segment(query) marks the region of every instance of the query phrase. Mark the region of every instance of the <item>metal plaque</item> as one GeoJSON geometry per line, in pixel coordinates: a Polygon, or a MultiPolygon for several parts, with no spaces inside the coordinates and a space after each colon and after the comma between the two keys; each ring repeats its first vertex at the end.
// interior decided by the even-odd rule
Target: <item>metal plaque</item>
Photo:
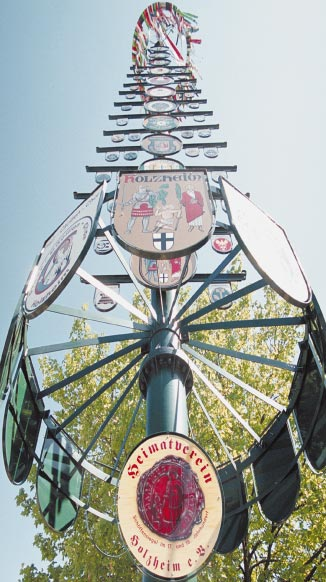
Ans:
{"type": "Polygon", "coordinates": [[[215,252],[222,254],[226,254],[230,252],[233,248],[233,246],[232,239],[230,235],[214,235],[216,236],[212,236],[211,241],[212,247],[215,252]]]}
{"type": "Polygon", "coordinates": [[[193,118],[195,122],[200,123],[204,122],[205,120],[205,116],[199,115],[198,116],[194,116],[194,118],[193,118]]]}
{"type": "Polygon", "coordinates": [[[144,138],[141,143],[141,147],[146,151],[154,155],[166,156],[178,153],[182,148],[183,145],[180,139],[170,135],[166,134],[153,134],[144,138]]]}
{"type": "MultiPolygon", "coordinates": [[[[158,288],[169,289],[177,287],[180,283],[185,264],[188,259],[186,256],[167,259],[152,259],[139,257],[132,255],[131,257],[130,266],[137,279],[144,285],[151,288],[158,288]]],[[[192,254],[190,258],[186,269],[182,279],[182,285],[194,276],[197,264],[196,254],[192,254]]]]}
{"type": "Polygon", "coordinates": [[[101,209],[105,193],[105,186],[97,188],[90,197],[77,207],[50,237],[45,243],[42,250],[36,267],[33,271],[27,287],[24,302],[24,310],[27,318],[34,318],[45,310],[61,292],[73,276],[88,251],[96,232],[97,222],[101,209]]]}
{"type": "Polygon", "coordinates": [[[145,94],[152,98],[162,98],[173,97],[176,93],[175,89],[170,87],[157,86],[155,87],[150,87],[145,89],[145,94]]]}
{"type": "Polygon", "coordinates": [[[132,94],[126,94],[126,99],[130,100],[134,100],[136,97],[136,95],[132,94]]]}
{"type": "Polygon", "coordinates": [[[126,126],[128,124],[128,120],[124,118],[119,118],[121,119],[117,119],[116,124],[118,126],[126,126]]]}
{"type": "Polygon", "coordinates": [[[167,100],[158,100],[156,101],[149,101],[145,103],[144,104],[145,110],[149,112],[150,113],[167,113],[175,111],[176,107],[176,105],[173,101],[167,100]]]}
{"type": "Polygon", "coordinates": [[[199,103],[191,102],[189,102],[188,106],[189,108],[194,110],[199,108],[199,103]]]}
{"type": "Polygon", "coordinates": [[[165,131],[169,131],[177,128],[179,124],[178,120],[174,117],[166,115],[158,115],[156,116],[152,115],[147,117],[143,121],[143,127],[151,131],[158,131],[162,132],[165,131]]]}
{"type": "Polygon", "coordinates": [[[214,466],[205,452],[192,440],[182,435],[170,433],[152,436],[143,441],[130,455],[120,477],[118,495],[118,515],[121,532],[127,546],[133,556],[144,569],[154,575],[158,574],[165,579],[185,578],[199,572],[209,557],[216,542],[221,526],[223,507],[220,485],[214,466]]]}
{"type": "Polygon", "coordinates": [[[121,107],[121,111],[128,111],[132,110],[132,105],[129,105],[125,104],[127,105],[122,105],[121,107]]]}
{"type": "MultiPolygon", "coordinates": [[[[94,306],[98,311],[105,312],[109,311],[116,307],[117,303],[108,295],[107,295],[98,289],[95,289],[93,302],[94,306]]],[[[107,285],[108,290],[112,290],[116,293],[120,293],[120,285],[107,285]]]]}
{"type": "Polygon", "coordinates": [[[243,194],[222,177],[220,183],[226,204],[230,222],[233,226],[247,256],[257,270],[278,293],[287,300],[296,305],[303,306],[311,302],[312,292],[301,267],[284,230],[270,217],[257,207],[243,194]]]}
{"type": "Polygon", "coordinates": [[[213,227],[215,219],[213,202],[209,190],[206,172],[202,170],[195,171],[175,171],[145,172],[129,173],[121,172],[118,186],[114,219],[114,227],[119,243],[132,253],[138,256],[153,258],[162,258],[179,257],[190,254],[203,245],[208,239],[213,227]]]}

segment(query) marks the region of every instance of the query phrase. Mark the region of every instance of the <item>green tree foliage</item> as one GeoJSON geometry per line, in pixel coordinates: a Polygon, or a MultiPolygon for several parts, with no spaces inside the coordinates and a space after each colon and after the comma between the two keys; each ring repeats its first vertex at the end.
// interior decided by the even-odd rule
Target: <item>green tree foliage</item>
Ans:
{"type": "MultiPolygon", "coordinates": [[[[250,510],[249,531],[238,549],[225,556],[215,554],[203,571],[197,576],[200,581],[299,581],[326,580],[326,531],[324,515],[325,492],[322,477],[312,474],[301,455],[301,490],[295,510],[289,519],[280,524],[269,523],[262,517],[256,504],[250,510]]],[[[63,534],[58,534],[45,527],[35,500],[35,470],[32,471],[27,487],[20,490],[17,501],[24,515],[32,515],[38,530],[34,541],[47,565],[40,571],[33,565],[22,565],[20,582],[44,581],[57,582],[83,580],[97,582],[111,578],[118,581],[141,580],[141,575],[123,548],[116,526],[105,520],[80,512],[75,524],[63,534]]],[[[297,327],[237,328],[227,331],[199,331],[191,336],[200,342],[289,362],[297,355],[301,331],[297,327]]],[[[207,359],[286,406],[292,375],[289,371],[222,354],[217,355],[206,349],[197,348],[207,359]]],[[[58,421],[66,420],[72,412],[122,369],[135,354],[122,357],[73,382],[53,395],[58,421]]],[[[106,391],[69,424],[67,432],[81,449],[85,449],[138,369],[138,364],[106,391]]],[[[87,459],[101,465],[108,474],[113,467],[134,408],[140,397],[137,379],[128,396],[105,428],[87,459]]],[[[235,384],[229,379],[216,374],[209,365],[201,362],[199,366],[209,379],[260,435],[276,415],[274,410],[235,384]]],[[[252,438],[217,399],[195,378],[195,387],[231,454],[235,457],[252,446],[252,438]]],[[[110,351],[105,343],[73,349],[60,360],[44,356],[40,362],[45,388],[107,356],[110,351]]],[[[238,300],[228,311],[227,318],[235,320],[254,319],[296,314],[296,310],[268,288],[258,299],[246,296],[238,300]]],[[[207,451],[218,467],[229,459],[209,426],[195,396],[192,392],[188,398],[190,433],[207,451]]],[[[115,515],[116,488],[108,483],[86,477],[83,486],[83,493],[90,505],[101,511],[115,515]]],[[[145,406],[143,402],[127,443],[125,453],[118,463],[121,470],[129,452],[145,435],[145,406]]],[[[84,320],[75,320],[71,333],[71,341],[94,337],[92,331],[84,320]]],[[[219,310],[203,317],[200,321],[225,320],[225,311],[219,310]]],[[[248,497],[254,496],[252,475],[249,470],[245,474],[248,497]]],[[[209,301],[205,296],[200,298],[192,309],[197,310],[209,301]]],[[[130,344],[125,342],[115,348],[119,351],[130,344]]],[[[139,307],[139,297],[134,301],[139,307]]]]}

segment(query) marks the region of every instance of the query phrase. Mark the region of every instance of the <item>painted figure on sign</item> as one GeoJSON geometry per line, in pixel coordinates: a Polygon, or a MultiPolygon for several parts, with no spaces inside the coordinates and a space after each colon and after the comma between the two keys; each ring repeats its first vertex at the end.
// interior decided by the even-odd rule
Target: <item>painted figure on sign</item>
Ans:
{"type": "Polygon", "coordinates": [[[202,216],[204,212],[203,206],[204,206],[203,198],[200,192],[196,191],[189,187],[183,194],[182,192],[181,203],[185,208],[186,215],[186,219],[188,223],[188,229],[190,232],[196,227],[201,231],[203,230],[202,223],[202,216]]]}
{"type": "Polygon", "coordinates": [[[173,204],[168,204],[157,208],[155,212],[155,216],[159,217],[152,232],[157,232],[162,229],[175,230],[174,222],[175,218],[180,218],[181,214],[181,209],[177,209],[173,204]]]}
{"type": "Polygon", "coordinates": [[[157,282],[158,278],[158,267],[156,259],[150,259],[146,258],[144,259],[145,265],[145,272],[147,276],[149,282],[157,282]]]}
{"type": "Polygon", "coordinates": [[[133,227],[136,221],[136,219],[140,217],[142,220],[142,232],[145,233],[149,232],[149,219],[154,214],[153,208],[156,199],[156,195],[151,191],[143,186],[140,186],[139,191],[135,193],[129,201],[124,204],[124,206],[132,205],[131,216],[128,222],[127,227],[126,233],[131,233],[133,227]]]}

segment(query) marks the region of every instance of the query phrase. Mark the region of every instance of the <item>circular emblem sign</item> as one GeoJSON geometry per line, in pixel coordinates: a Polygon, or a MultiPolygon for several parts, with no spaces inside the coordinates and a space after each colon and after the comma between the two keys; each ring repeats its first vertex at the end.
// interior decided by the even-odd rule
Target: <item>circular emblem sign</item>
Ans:
{"type": "Polygon", "coordinates": [[[99,188],[72,213],[50,237],[45,243],[36,267],[33,271],[28,284],[24,302],[24,311],[29,318],[35,317],[45,310],[61,292],[70,280],[81,263],[90,246],[96,231],[97,221],[101,209],[106,185],[99,188]]]}
{"type": "Polygon", "coordinates": [[[180,162],[169,158],[153,158],[145,161],[139,166],[139,170],[174,170],[183,169],[184,165],[180,162]]]}
{"type": "Polygon", "coordinates": [[[172,112],[176,109],[176,105],[173,101],[165,100],[156,100],[154,101],[150,101],[144,104],[145,110],[151,113],[165,113],[172,112]]]}
{"type": "Polygon", "coordinates": [[[195,442],[184,436],[170,433],[152,436],[144,441],[132,452],[120,477],[118,497],[118,513],[121,531],[130,552],[143,568],[152,574],[167,579],[178,579],[193,575],[201,569],[211,554],[219,534],[222,518],[222,499],[220,486],[215,469],[208,456],[195,442]]]}
{"type": "Polygon", "coordinates": [[[226,254],[230,252],[233,248],[232,240],[230,236],[231,235],[217,235],[212,237],[211,241],[212,247],[215,251],[221,254],[226,254]]]}
{"type": "Polygon", "coordinates": [[[163,85],[167,85],[173,83],[173,78],[172,78],[168,76],[160,75],[162,76],[154,76],[149,78],[148,81],[150,84],[159,86],[163,85]]]}
{"type": "Polygon", "coordinates": [[[152,154],[157,155],[169,155],[174,154],[178,152],[182,149],[182,141],[179,139],[173,136],[165,134],[154,134],[146,137],[142,140],[141,145],[142,149],[152,154]]]}
{"type": "Polygon", "coordinates": [[[156,76],[157,75],[165,75],[169,73],[170,71],[168,67],[152,67],[150,71],[152,72],[150,73],[156,76]]]}
{"type": "Polygon", "coordinates": [[[146,117],[143,121],[143,127],[151,131],[169,131],[177,128],[179,124],[178,120],[173,117],[165,115],[159,115],[155,116],[154,115],[146,117]]]}
{"type": "Polygon", "coordinates": [[[165,86],[157,86],[153,87],[150,87],[145,89],[145,94],[152,98],[161,98],[172,97],[174,96],[176,92],[174,88],[169,87],[165,86]]]}

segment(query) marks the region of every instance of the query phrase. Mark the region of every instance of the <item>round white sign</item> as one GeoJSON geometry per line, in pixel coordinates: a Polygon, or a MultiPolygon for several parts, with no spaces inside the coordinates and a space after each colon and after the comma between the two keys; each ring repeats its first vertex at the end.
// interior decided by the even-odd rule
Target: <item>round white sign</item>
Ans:
{"type": "Polygon", "coordinates": [[[201,569],[212,553],[219,534],[222,518],[222,494],[215,468],[206,454],[194,441],[182,435],[169,433],[155,435],[142,442],[131,454],[121,474],[118,495],[118,515],[121,532],[130,552],[144,570],[165,579],[177,579],[192,575],[201,569]]]}

